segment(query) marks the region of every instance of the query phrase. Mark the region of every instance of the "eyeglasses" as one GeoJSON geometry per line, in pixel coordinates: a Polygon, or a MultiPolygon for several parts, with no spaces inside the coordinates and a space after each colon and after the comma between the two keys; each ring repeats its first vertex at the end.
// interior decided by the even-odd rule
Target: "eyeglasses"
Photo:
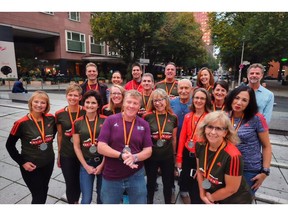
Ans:
{"type": "Polygon", "coordinates": [[[206,125],[206,127],[205,127],[207,131],[211,131],[210,132],[214,130],[215,128],[215,132],[218,133],[222,132],[223,131],[227,130],[227,128],[217,127],[215,127],[211,125],[206,125]]]}
{"type": "Polygon", "coordinates": [[[158,103],[166,99],[164,98],[160,99],[155,99],[154,98],[153,103],[158,103]]]}
{"type": "Polygon", "coordinates": [[[121,95],[123,94],[118,92],[113,92],[112,95],[116,96],[121,95]]]}

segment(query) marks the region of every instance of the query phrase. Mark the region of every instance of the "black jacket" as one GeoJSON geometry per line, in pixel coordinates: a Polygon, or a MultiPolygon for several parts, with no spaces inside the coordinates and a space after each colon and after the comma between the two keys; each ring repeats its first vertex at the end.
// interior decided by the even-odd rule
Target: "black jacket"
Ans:
{"type": "MultiPolygon", "coordinates": [[[[106,94],[107,87],[108,89],[107,85],[103,84],[98,82],[99,90],[99,92],[102,98],[103,105],[107,104],[108,102],[106,94]]],[[[88,82],[88,80],[85,81],[85,82],[81,84],[82,92],[82,97],[86,91],[88,82]]],[[[83,105],[82,101],[80,101],[80,105],[83,105]]]]}

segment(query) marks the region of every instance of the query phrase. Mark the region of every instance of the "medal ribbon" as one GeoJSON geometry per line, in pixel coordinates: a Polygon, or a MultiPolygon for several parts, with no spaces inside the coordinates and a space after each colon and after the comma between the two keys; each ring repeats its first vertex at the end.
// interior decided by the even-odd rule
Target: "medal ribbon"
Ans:
{"type": "Polygon", "coordinates": [[[235,129],[234,124],[235,119],[234,118],[232,114],[231,118],[231,122],[236,131],[238,131],[238,130],[240,127],[242,123],[244,116],[244,114],[242,114],[241,119],[237,125],[235,129]]]}
{"type": "Polygon", "coordinates": [[[96,131],[98,119],[98,116],[96,115],[94,122],[93,135],[92,133],[88,117],[86,115],[85,118],[88,130],[90,135],[90,139],[92,140],[92,145],[96,144],[95,141],[96,131]]]}
{"type": "Polygon", "coordinates": [[[170,89],[168,90],[166,79],[165,80],[165,85],[166,91],[168,95],[168,97],[171,93],[176,82],[176,81],[175,79],[170,89]]]}
{"type": "Polygon", "coordinates": [[[205,149],[204,166],[204,176],[207,180],[208,178],[208,177],[211,171],[218,156],[220,152],[225,146],[225,141],[222,141],[221,145],[219,147],[216,152],[212,161],[209,167],[207,167],[208,159],[208,149],[209,145],[207,142],[205,149]],[[205,171],[208,170],[207,172],[205,171]]]}
{"type": "Polygon", "coordinates": [[[157,111],[156,112],[156,117],[158,129],[159,135],[159,139],[163,138],[162,137],[162,135],[164,131],[165,125],[166,127],[167,117],[168,115],[166,111],[166,113],[162,129],[161,130],[160,122],[157,111]]]}
{"type": "Polygon", "coordinates": [[[141,84],[138,85],[137,81],[133,80],[133,82],[132,82],[132,89],[139,91],[139,88],[141,84]],[[136,83],[136,86],[137,88],[135,88],[134,84],[136,83]],[[137,86],[138,85],[138,86],[137,86]]]}
{"type": "Polygon", "coordinates": [[[87,83],[89,88],[89,90],[98,90],[98,83],[96,83],[96,85],[95,89],[92,89],[89,83],[87,83]]]}
{"type": "Polygon", "coordinates": [[[203,112],[197,121],[194,125],[194,130],[193,128],[193,124],[195,121],[194,122],[194,117],[195,113],[193,113],[193,115],[191,119],[191,127],[192,131],[193,131],[191,135],[190,140],[193,140],[196,129],[198,124],[205,112],[203,112]]]}
{"type": "Polygon", "coordinates": [[[147,103],[146,102],[145,96],[143,92],[142,94],[142,97],[145,109],[147,112],[147,107],[150,101],[151,97],[150,98],[151,94],[150,93],[147,103]]]}
{"type": "Polygon", "coordinates": [[[41,120],[41,129],[38,124],[38,123],[34,117],[32,113],[30,113],[30,115],[38,130],[41,136],[43,143],[45,143],[45,132],[44,123],[44,119],[41,120]]]}
{"type": "Polygon", "coordinates": [[[122,117],[123,123],[124,134],[124,138],[125,146],[129,146],[130,141],[132,133],[134,127],[135,121],[136,118],[133,119],[131,127],[129,132],[128,139],[127,137],[127,133],[126,124],[124,118],[125,117],[122,117]]]}
{"type": "Polygon", "coordinates": [[[73,123],[75,119],[77,119],[80,112],[80,106],[78,106],[78,109],[76,114],[76,118],[73,120],[71,111],[68,106],[68,108],[67,108],[70,120],[71,124],[73,123]]]}
{"type": "Polygon", "coordinates": [[[209,85],[206,89],[209,93],[209,90],[213,87],[209,85]]]}
{"type": "MultiPolygon", "coordinates": [[[[225,104],[223,104],[221,108],[221,111],[223,111],[225,107],[225,104]]],[[[216,111],[216,106],[217,105],[213,104],[213,110],[216,111]]]]}

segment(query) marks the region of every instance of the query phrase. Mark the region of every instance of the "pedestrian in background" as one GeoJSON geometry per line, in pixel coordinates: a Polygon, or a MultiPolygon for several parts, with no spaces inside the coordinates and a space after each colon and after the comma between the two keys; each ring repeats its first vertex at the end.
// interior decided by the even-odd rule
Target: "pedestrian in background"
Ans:
{"type": "Polygon", "coordinates": [[[158,168],[160,168],[162,178],[163,186],[163,191],[165,204],[171,204],[172,187],[174,184],[174,173],[176,148],[177,130],[178,125],[177,116],[173,112],[171,108],[168,94],[162,89],[155,89],[151,95],[151,99],[149,103],[147,113],[143,117],[149,124],[151,132],[151,136],[153,144],[152,151],[152,156],[144,161],[147,179],[148,204],[153,204],[154,200],[154,194],[156,185],[158,168]]]}
{"type": "Polygon", "coordinates": [[[47,197],[49,183],[54,167],[54,158],[55,158],[52,144],[56,133],[55,117],[51,114],[48,113],[50,109],[50,103],[49,96],[44,91],[35,91],[32,95],[28,102],[29,114],[28,114],[15,122],[12,128],[6,143],[6,147],[11,157],[20,167],[22,177],[32,195],[32,204],[45,204],[47,197]],[[19,138],[21,141],[21,153],[19,153],[16,147],[16,143],[19,138]]]}
{"type": "Polygon", "coordinates": [[[262,114],[258,112],[258,110],[254,90],[248,86],[241,86],[231,91],[227,98],[226,106],[226,110],[229,114],[233,126],[237,132],[241,142],[237,146],[243,156],[244,166],[244,176],[251,189],[253,196],[257,190],[262,184],[263,182],[270,173],[270,166],[272,154],[272,150],[269,135],[269,129],[266,120],[262,114]]]}
{"type": "Polygon", "coordinates": [[[81,204],[90,204],[92,200],[93,186],[95,178],[97,178],[96,190],[97,196],[97,204],[102,204],[101,197],[102,173],[104,161],[103,156],[99,153],[98,148],[98,141],[97,139],[100,132],[105,119],[104,116],[99,115],[102,104],[102,100],[100,94],[96,91],[91,90],[86,92],[83,96],[83,102],[86,113],[85,115],[80,117],[74,121],[72,133],[73,133],[73,138],[74,150],[81,164],[80,167],[80,186],[82,194],[81,204]]]}
{"type": "Polygon", "coordinates": [[[68,105],[61,109],[56,112],[55,114],[57,129],[57,137],[58,151],[57,164],[59,168],[61,168],[65,180],[66,188],[66,194],[67,200],[69,204],[78,204],[81,192],[80,189],[79,173],[80,171],[80,163],[75,153],[73,145],[72,130],[72,125],[75,119],[85,114],[85,111],[82,106],[79,105],[79,103],[82,98],[82,90],[79,84],[75,83],[69,85],[66,89],[66,98],[68,105]]]}
{"type": "Polygon", "coordinates": [[[28,93],[28,92],[23,86],[23,79],[21,78],[17,81],[15,81],[15,82],[12,89],[12,93],[28,93]]]}
{"type": "Polygon", "coordinates": [[[198,127],[205,117],[211,110],[212,105],[209,92],[203,88],[198,88],[193,91],[192,99],[191,112],[185,115],[183,124],[182,129],[180,135],[177,153],[176,162],[176,167],[182,170],[180,177],[180,190],[182,193],[182,195],[180,194],[187,203],[188,197],[190,197],[190,204],[201,204],[202,202],[200,198],[198,185],[196,175],[197,166],[196,164],[195,147],[195,143],[199,141],[199,138],[197,134],[198,127]],[[188,190],[189,196],[187,193],[188,190]]]}
{"type": "Polygon", "coordinates": [[[103,180],[101,193],[101,197],[104,204],[120,204],[124,191],[126,190],[128,194],[130,204],[147,204],[147,193],[143,160],[144,161],[151,156],[152,148],[152,142],[149,138],[150,134],[150,129],[148,123],[137,115],[137,113],[141,105],[142,95],[136,90],[130,90],[125,93],[125,96],[123,106],[123,112],[110,116],[106,119],[98,138],[99,143],[98,147],[99,153],[105,155],[105,160],[103,174],[103,180]]]}
{"type": "Polygon", "coordinates": [[[222,111],[215,111],[206,115],[199,127],[199,137],[203,140],[196,143],[197,175],[201,199],[206,204],[252,204],[252,197],[249,191],[249,187],[243,175],[243,160],[241,154],[235,145],[239,141],[236,132],[232,126],[226,113],[222,111]]]}

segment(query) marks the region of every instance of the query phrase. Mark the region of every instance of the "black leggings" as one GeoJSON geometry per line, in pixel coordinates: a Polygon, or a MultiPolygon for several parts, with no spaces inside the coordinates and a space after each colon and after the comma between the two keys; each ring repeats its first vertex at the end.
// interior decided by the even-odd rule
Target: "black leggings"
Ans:
{"type": "Polygon", "coordinates": [[[79,178],[80,168],[80,163],[78,159],[79,158],[74,157],[74,158],[60,156],[60,162],[63,175],[65,180],[66,186],[66,192],[67,200],[69,204],[73,204],[78,203],[80,196],[81,191],[80,190],[80,182],[79,178]]]}
{"type": "Polygon", "coordinates": [[[145,167],[145,169],[147,177],[147,187],[148,197],[147,201],[148,205],[153,203],[156,184],[157,178],[158,168],[160,167],[163,185],[163,192],[164,196],[165,204],[171,204],[172,186],[173,188],[174,178],[174,159],[173,158],[169,159],[160,161],[156,161],[148,159],[144,161],[145,167]]]}
{"type": "Polygon", "coordinates": [[[191,200],[191,204],[199,204],[203,203],[200,197],[198,182],[196,177],[195,179],[190,176],[190,174],[195,174],[197,167],[196,159],[195,154],[188,151],[187,148],[184,148],[183,153],[183,157],[182,170],[179,181],[180,191],[188,191],[191,200]],[[193,169],[193,172],[191,172],[191,169],[193,169]]]}
{"type": "Polygon", "coordinates": [[[46,165],[42,167],[36,168],[34,171],[30,172],[26,171],[22,166],[20,166],[20,170],[24,181],[26,184],[32,195],[32,204],[45,204],[46,202],[49,182],[53,171],[54,164],[54,160],[53,160],[46,165]]]}

